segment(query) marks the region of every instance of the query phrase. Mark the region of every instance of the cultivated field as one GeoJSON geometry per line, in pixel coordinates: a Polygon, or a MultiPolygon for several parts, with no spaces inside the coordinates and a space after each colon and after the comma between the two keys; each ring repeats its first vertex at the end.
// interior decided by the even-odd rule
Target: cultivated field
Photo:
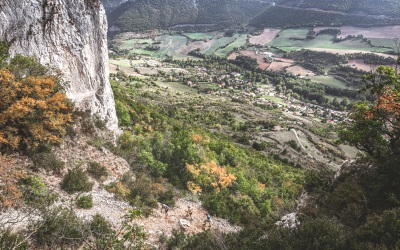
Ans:
{"type": "Polygon", "coordinates": [[[215,38],[205,43],[203,49],[199,50],[203,53],[207,55],[212,55],[215,51],[221,47],[233,42],[237,39],[238,35],[234,35],[236,36],[228,37],[215,38]]]}
{"type": "Polygon", "coordinates": [[[312,79],[311,80],[322,84],[328,86],[335,88],[342,89],[348,89],[352,87],[347,86],[347,84],[346,83],[336,79],[335,78],[331,76],[316,75],[314,76],[310,76],[306,78],[312,79]]]}
{"type": "Polygon", "coordinates": [[[264,29],[263,33],[257,36],[254,36],[250,37],[249,41],[251,44],[255,44],[264,45],[270,42],[279,34],[280,30],[278,29],[264,29]]]}
{"type": "Polygon", "coordinates": [[[278,61],[273,61],[268,68],[268,70],[277,71],[282,71],[286,68],[292,66],[294,63],[294,61],[289,59],[279,58],[275,58],[275,60],[280,60],[278,61]]]}
{"type": "Polygon", "coordinates": [[[215,51],[215,55],[224,57],[228,55],[236,48],[238,48],[245,45],[247,41],[247,35],[243,34],[241,35],[235,35],[236,39],[236,40],[224,48],[221,48],[215,51]]]}
{"type": "Polygon", "coordinates": [[[318,27],[314,29],[317,32],[324,29],[333,28],[337,28],[341,30],[341,34],[337,37],[343,37],[343,38],[349,35],[363,35],[364,37],[371,38],[378,38],[389,39],[396,38],[400,36],[400,25],[396,26],[392,26],[370,27],[367,28],[350,26],[334,27],[318,27]]]}
{"type": "Polygon", "coordinates": [[[286,71],[295,75],[306,76],[311,76],[316,75],[311,71],[306,69],[300,66],[296,65],[297,66],[293,66],[286,68],[286,71]]]}
{"type": "Polygon", "coordinates": [[[184,33],[183,35],[188,37],[194,40],[211,39],[217,35],[217,32],[208,32],[204,33],[184,33]]]}
{"type": "Polygon", "coordinates": [[[284,30],[275,38],[267,45],[271,46],[278,47],[283,50],[288,52],[290,51],[304,49],[314,49],[349,50],[354,50],[372,52],[387,52],[392,49],[386,48],[382,48],[374,47],[369,44],[361,39],[356,38],[354,39],[349,39],[341,42],[333,43],[333,35],[324,34],[316,36],[314,39],[304,39],[308,31],[307,29],[287,29],[289,30],[284,30]]]}

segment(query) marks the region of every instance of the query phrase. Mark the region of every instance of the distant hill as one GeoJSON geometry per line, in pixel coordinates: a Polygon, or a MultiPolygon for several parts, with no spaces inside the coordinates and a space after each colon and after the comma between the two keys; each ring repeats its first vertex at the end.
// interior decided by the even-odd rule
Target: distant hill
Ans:
{"type": "MultiPolygon", "coordinates": [[[[154,0],[132,0],[122,4],[113,10],[108,14],[109,24],[112,31],[121,31],[144,30],[155,28],[163,28],[178,25],[218,25],[222,27],[226,27],[234,25],[241,25],[247,22],[259,14],[264,10],[270,6],[270,1],[250,0],[154,0]]],[[[117,0],[103,0],[103,3],[119,2],[117,0]]]]}
{"type": "Polygon", "coordinates": [[[115,8],[128,1],[129,0],[102,0],[102,3],[104,7],[107,12],[110,12],[115,9],[115,8]]]}
{"type": "Polygon", "coordinates": [[[285,27],[307,26],[314,25],[344,25],[367,26],[385,25],[400,24],[400,1],[396,0],[321,0],[317,1],[311,0],[283,0],[279,5],[269,8],[250,22],[251,25],[259,28],[268,26],[285,27]]]}

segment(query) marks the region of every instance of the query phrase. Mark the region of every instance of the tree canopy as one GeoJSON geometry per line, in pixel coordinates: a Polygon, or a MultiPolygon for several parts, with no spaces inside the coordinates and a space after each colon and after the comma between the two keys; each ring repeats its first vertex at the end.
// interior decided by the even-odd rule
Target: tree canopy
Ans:
{"type": "Polygon", "coordinates": [[[34,151],[50,144],[55,144],[60,142],[62,137],[65,133],[65,126],[72,121],[72,105],[61,91],[57,75],[50,73],[50,70],[40,64],[34,59],[18,55],[6,63],[4,59],[6,56],[0,56],[1,62],[0,69],[0,146],[2,151],[10,151],[19,150],[23,152],[34,151]]]}

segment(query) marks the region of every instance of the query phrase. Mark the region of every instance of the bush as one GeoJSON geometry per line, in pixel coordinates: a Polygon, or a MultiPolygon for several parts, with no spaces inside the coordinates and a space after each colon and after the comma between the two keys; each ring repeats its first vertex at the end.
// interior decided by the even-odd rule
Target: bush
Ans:
{"type": "Polygon", "coordinates": [[[88,209],[93,207],[93,200],[92,195],[82,195],[84,196],[80,196],[76,201],[76,203],[77,207],[81,208],[88,209]]]}
{"type": "Polygon", "coordinates": [[[104,177],[108,176],[108,172],[106,168],[107,167],[105,167],[101,165],[97,162],[89,162],[88,165],[89,165],[87,169],[88,174],[90,175],[97,180],[99,180],[103,177],[104,177]]]}
{"type": "Polygon", "coordinates": [[[0,233],[0,249],[8,249],[25,250],[29,248],[29,244],[28,243],[25,239],[26,238],[23,234],[14,233],[9,229],[5,229],[7,230],[1,230],[0,233]]]}
{"type": "Polygon", "coordinates": [[[29,176],[29,177],[22,179],[19,184],[21,187],[24,194],[25,203],[34,207],[47,207],[53,204],[57,198],[57,195],[53,193],[48,190],[45,184],[40,176],[29,176]]]}
{"type": "Polygon", "coordinates": [[[45,67],[41,65],[34,59],[17,55],[10,62],[7,68],[0,68],[0,98],[1,102],[0,111],[1,118],[0,123],[0,146],[4,149],[11,151],[19,150],[29,154],[38,152],[41,147],[60,143],[62,138],[66,134],[65,127],[72,122],[72,105],[67,99],[66,95],[60,92],[60,88],[59,81],[56,76],[50,75],[45,67]]]}
{"type": "Polygon", "coordinates": [[[89,179],[85,172],[79,167],[77,167],[67,171],[69,172],[65,175],[61,185],[61,188],[71,194],[73,193],[80,192],[88,192],[92,190],[93,183],[89,182],[89,179]]]}
{"type": "Polygon", "coordinates": [[[112,229],[110,224],[105,218],[98,214],[97,214],[92,217],[92,221],[89,224],[89,228],[91,236],[95,238],[94,245],[91,249],[126,249],[126,247],[124,247],[124,240],[117,240],[118,237],[112,229]]]}
{"type": "Polygon", "coordinates": [[[54,153],[50,152],[51,153],[41,153],[35,154],[32,158],[33,164],[34,162],[34,168],[37,169],[43,169],[47,171],[53,172],[55,174],[60,174],[63,169],[65,164],[60,160],[57,157],[54,153]]]}
{"type": "Polygon", "coordinates": [[[30,225],[31,229],[37,228],[36,232],[33,236],[37,243],[42,246],[46,246],[52,249],[60,249],[60,246],[68,246],[74,248],[78,248],[84,240],[83,224],[80,220],[75,214],[72,210],[65,209],[61,207],[57,207],[52,209],[45,212],[41,220],[34,223],[30,225]]]}

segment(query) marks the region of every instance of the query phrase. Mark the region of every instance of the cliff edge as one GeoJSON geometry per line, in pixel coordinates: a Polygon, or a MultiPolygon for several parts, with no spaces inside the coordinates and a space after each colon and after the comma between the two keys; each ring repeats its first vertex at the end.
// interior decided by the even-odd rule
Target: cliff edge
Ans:
{"type": "Polygon", "coordinates": [[[37,58],[42,64],[57,68],[62,72],[67,96],[75,103],[75,107],[80,110],[89,110],[92,115],[107,122],[107,127],[112,130],[118,130],[118,121],[116,115],[113,93],[108,78],[107,22],[105,12],[100,0],[2,0],[0,4],[0,40],[10,43],[10,56],[18,54],[37,58]]]}

